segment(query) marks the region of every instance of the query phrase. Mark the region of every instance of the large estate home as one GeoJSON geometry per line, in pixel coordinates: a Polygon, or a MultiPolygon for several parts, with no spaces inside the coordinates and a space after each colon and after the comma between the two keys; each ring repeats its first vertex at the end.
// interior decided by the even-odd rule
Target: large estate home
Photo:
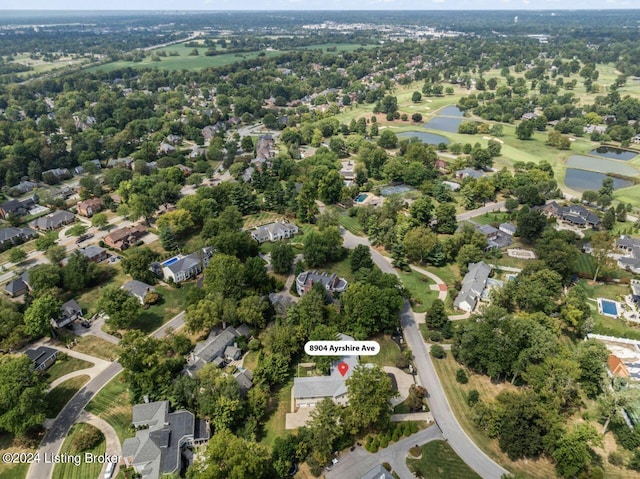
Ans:
{"type": "Polygon", "coordinates": [[[276,222],[261,226],[251,231],[251,236],[260,243],[268,241],[272,242],[290,238],[297,234],[299,230],[295,224],[284,222],[281,223],[276,222]]]}
{"type": "Polygon", "coordinates": [[[55,230],[67,224],[69,224],[75,221],[75,216],[71,213],[63,210],[59,210],[33,221],[29,225],[34,229],[42,231],[46,231],[55,230]]]}
{"type": "Polygon", "coordinates": [[[299,295],[301,296],[308,292],[312,289],[313,285],[317,283],[322,285],[327,292],[332,293],[337,293],[344,292],[348,286],[348,282],[343,278],[339,277],[335,274],[329,274],[326,272],[320,272],[313,270],[315,271],[306,271],[299,274],[296,279],[296,288],[299,295]]]}
{"type": "Polygon", "coordinates": [[[480,300],[482,293],[487,285],[487,281],[492,268],[482,261],[469,264],[469,269],[462,282],[462,286],[458,295],[454,301],[454,307],[467,312],[473,311],[480,300]]]}
{"type": "Polygon", "coordinates": [[[184,255],[180,254],[159,263],[152,263],[151,270],[157,275],[163,277],[166,281],[171,280],[176,283],[188,280],[200,274],[208,265],[213,254],[213,249],[210,247],[206,247],[188,255],[184,255]]]}
{"type": "Polygon", "coordinates": [[[571,204],[567,206],[562,206],[553,200],[542,208],[547,215],[551,216],[581,227],[598,227],[600,223],[600,218],[594,213],[581,204],[571,204]]]}
{"type": "Polygon", "coordinates": [[[617,249],[617,253],[621,255],[617,259],[617,265],[621,268],[637,274],[640,273],[640,239],[631,237],[626,235],[622,235],[614,241],[617,249]]]}

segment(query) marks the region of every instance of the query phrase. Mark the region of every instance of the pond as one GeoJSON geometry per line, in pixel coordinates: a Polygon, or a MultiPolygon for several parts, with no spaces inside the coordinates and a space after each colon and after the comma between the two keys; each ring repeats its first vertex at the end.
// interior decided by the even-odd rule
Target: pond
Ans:
{"type": "Polygon", "coordinates": [[[464,112],[459,109],[455,106],[447,106],[438,113],[438,116],[445,116],[462,117],[464,113],[464,112]]]}
{"type": "Polygon", "coordinates": [[[567,159],[566,166],[569,167],[603,173],[612,173],[625,176],[633,177],[639,174],[638,170],[631,165],[615,161],[600,157],[600,158],[581,155],[572,155],[567,159]]]}
{"type": "Polygon", "coordinates": [[[443,143],[448,145],[451,142],[445,137],[440,135],[429,133],[423,132],[411,131],[409,132],[404,132],[396,134],[399,137],[416,137],[420,139],[424,143],[425,143],[437,146],[438,144],[443,143]]]}
{"type": "MultiPolygon", "coordinates": [[[[607,176],[602,173],[577,169],[573,168],[567,168],[564,181],[566,186],[576,191],[582,192],[588,190],[597,191],[602,186],[602,182],[607,176]]],[[[617,178],[613,178],[614,184],[614,189],[618,189],[628,187],[633,185],[633,181],[617,178]]]]}
{"type": "Polygon", "coordinates": [[[458,133],[458,126],[465,120],[463,117],[459,117],[441,116],[439,115],[422,125],[426,128],[442,131],[454,133],[458,133]]]}
{"type": "Polygon", "coordinates": [[[588,153],[594,155],[595,155],[618,160],[627,161],[637,156],[638,154],[636,151],[626,150],[619,148],[606,146],[602,146],[592,150],[588,153]]]}

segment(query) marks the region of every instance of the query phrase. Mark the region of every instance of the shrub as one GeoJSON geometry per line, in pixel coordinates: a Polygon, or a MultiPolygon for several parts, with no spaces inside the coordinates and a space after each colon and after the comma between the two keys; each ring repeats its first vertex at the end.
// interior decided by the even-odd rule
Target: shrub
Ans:
{"type": "Polygon", "coordinates": [[[412,456],[417,458],[421,456],[422,452],[420,448],[416,446],[412,447],[411,447],[409,451],[412,456]]]}
{"type": "Polygon", "coordinates": [[[609,454],[608,458],[608,462],[613,465],[620,467],[624,466],[624,458],[622,454],[616,451],[614,451],[609,454]]]}
{"type": "Polygon", "coordinates": [[[384,448],[388,447],[389,442],[389,438],[386,437],[386,436],[381,440],[380,445],[380,447],[384,449],[384,448]]]}
{"type": "Polygon", "coordinates": [[[435,342],[440,342],[442,339],[442,333],[439,331],[429,331],[429,337],[430,341],[435,342]]]}
{"type": "Polygon", "coordinates": [[[410,436],[412,432],[411,430],[411,426],[409,422],[405,422],[403,428],[403,436],[408,437],[406,436],[410,436]]]}
{"type": "Polygon", "coordinates": [[[261,344],[259,340],[254,338],[249,341],[248,346],[249,350],[254,351],[260,350],[259,349],[261,344]]]}
{"type": "Polygon", "coordinates": [[[103,436],[101,432],[96,428],[90,425],[84,425],[84,427],[73,435],[71,442],[71,450],[77,453],[91,449],[97,445],[102,440],[103,436]]]}
{"type": "Polygon", "coordinates": [[[474,389],[469,392],[469,393],[467,397],[467,404],[471,407],[478,403],[478,402],[480,398],[479,392],[474,389]]]}
{"type": "Polygon", "coordinates": [[[397,442],[399,440],[400,436],[399,432],[396,430],[395,430],[391,438],[392,443],[393,442],[397,442]]]}
{"type": "Polygon", "coordinates": [[[457,370],[456,375],[456,381],[461,384],[467,384],[468,382],[468,377],[464,369],[461,368],[457,370]]]}
{"type": "Polygon", "coordinates": [[[418,432],[418,427],[417,423],[413,422],[410,422],[411,433],[414,434],[418,432]]]}
{"type": "Polygon", "coordinates": [[[431,356],[437,359],[441,359],[445,358],[446,354],[445,350],[439,345],[437,344],[432,346],[430,352],[431,356]]]}

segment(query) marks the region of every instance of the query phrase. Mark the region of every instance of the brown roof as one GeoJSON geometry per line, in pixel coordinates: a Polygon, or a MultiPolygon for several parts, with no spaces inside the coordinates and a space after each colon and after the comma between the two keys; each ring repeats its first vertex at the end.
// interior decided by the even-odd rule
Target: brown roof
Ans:
{"type": "Polygon", "coordinates": [[[77,206],[79,208],[85,209],[88,207],[103,206],[104,204],[102,198],[92,198],[85,200],[78,203],[77,206]]]}
{"type": "Polygon", "coordinates": [[[610,354],[607,361],[608,366],[610,370],[614,375],[622,377],[629,377],[629,373],[627,368],[621,360],[617,356],[610,354]]]}
{"type": "Polygon", "coordinates": [[[114,231],[105,237],[105,241],[107,239],[112,242],[115,243],[133,234],[133,235],[138,234],[142,234],[146,232],[146,229],[141,225],[137,225],[135,226],[125,227],[114,231]]]}

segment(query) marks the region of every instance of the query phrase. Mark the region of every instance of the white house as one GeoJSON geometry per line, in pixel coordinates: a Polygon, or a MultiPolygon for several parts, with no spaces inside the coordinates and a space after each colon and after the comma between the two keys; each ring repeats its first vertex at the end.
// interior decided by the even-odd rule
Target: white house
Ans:
{"type": "Polygon", "coordinates": [[[261,226],[252,231],[250,235],[260,243],[263,243],[269,241],[273,242],[291,238],[299,232],[299,228],[294,224],[286,222],[279,223],[279,221],[261,226]]]}
{"type": "Polygon", "coordinates": [[[162,262],[152,264],[151,268],[154,273],[162,276],[166,280],[172,280],[176,283],[182,282],[194,277],[201,273],[206,266],[208,266],[214,250],[210,247],[206,247],[186,256],[180,254],[162,262]]]}

